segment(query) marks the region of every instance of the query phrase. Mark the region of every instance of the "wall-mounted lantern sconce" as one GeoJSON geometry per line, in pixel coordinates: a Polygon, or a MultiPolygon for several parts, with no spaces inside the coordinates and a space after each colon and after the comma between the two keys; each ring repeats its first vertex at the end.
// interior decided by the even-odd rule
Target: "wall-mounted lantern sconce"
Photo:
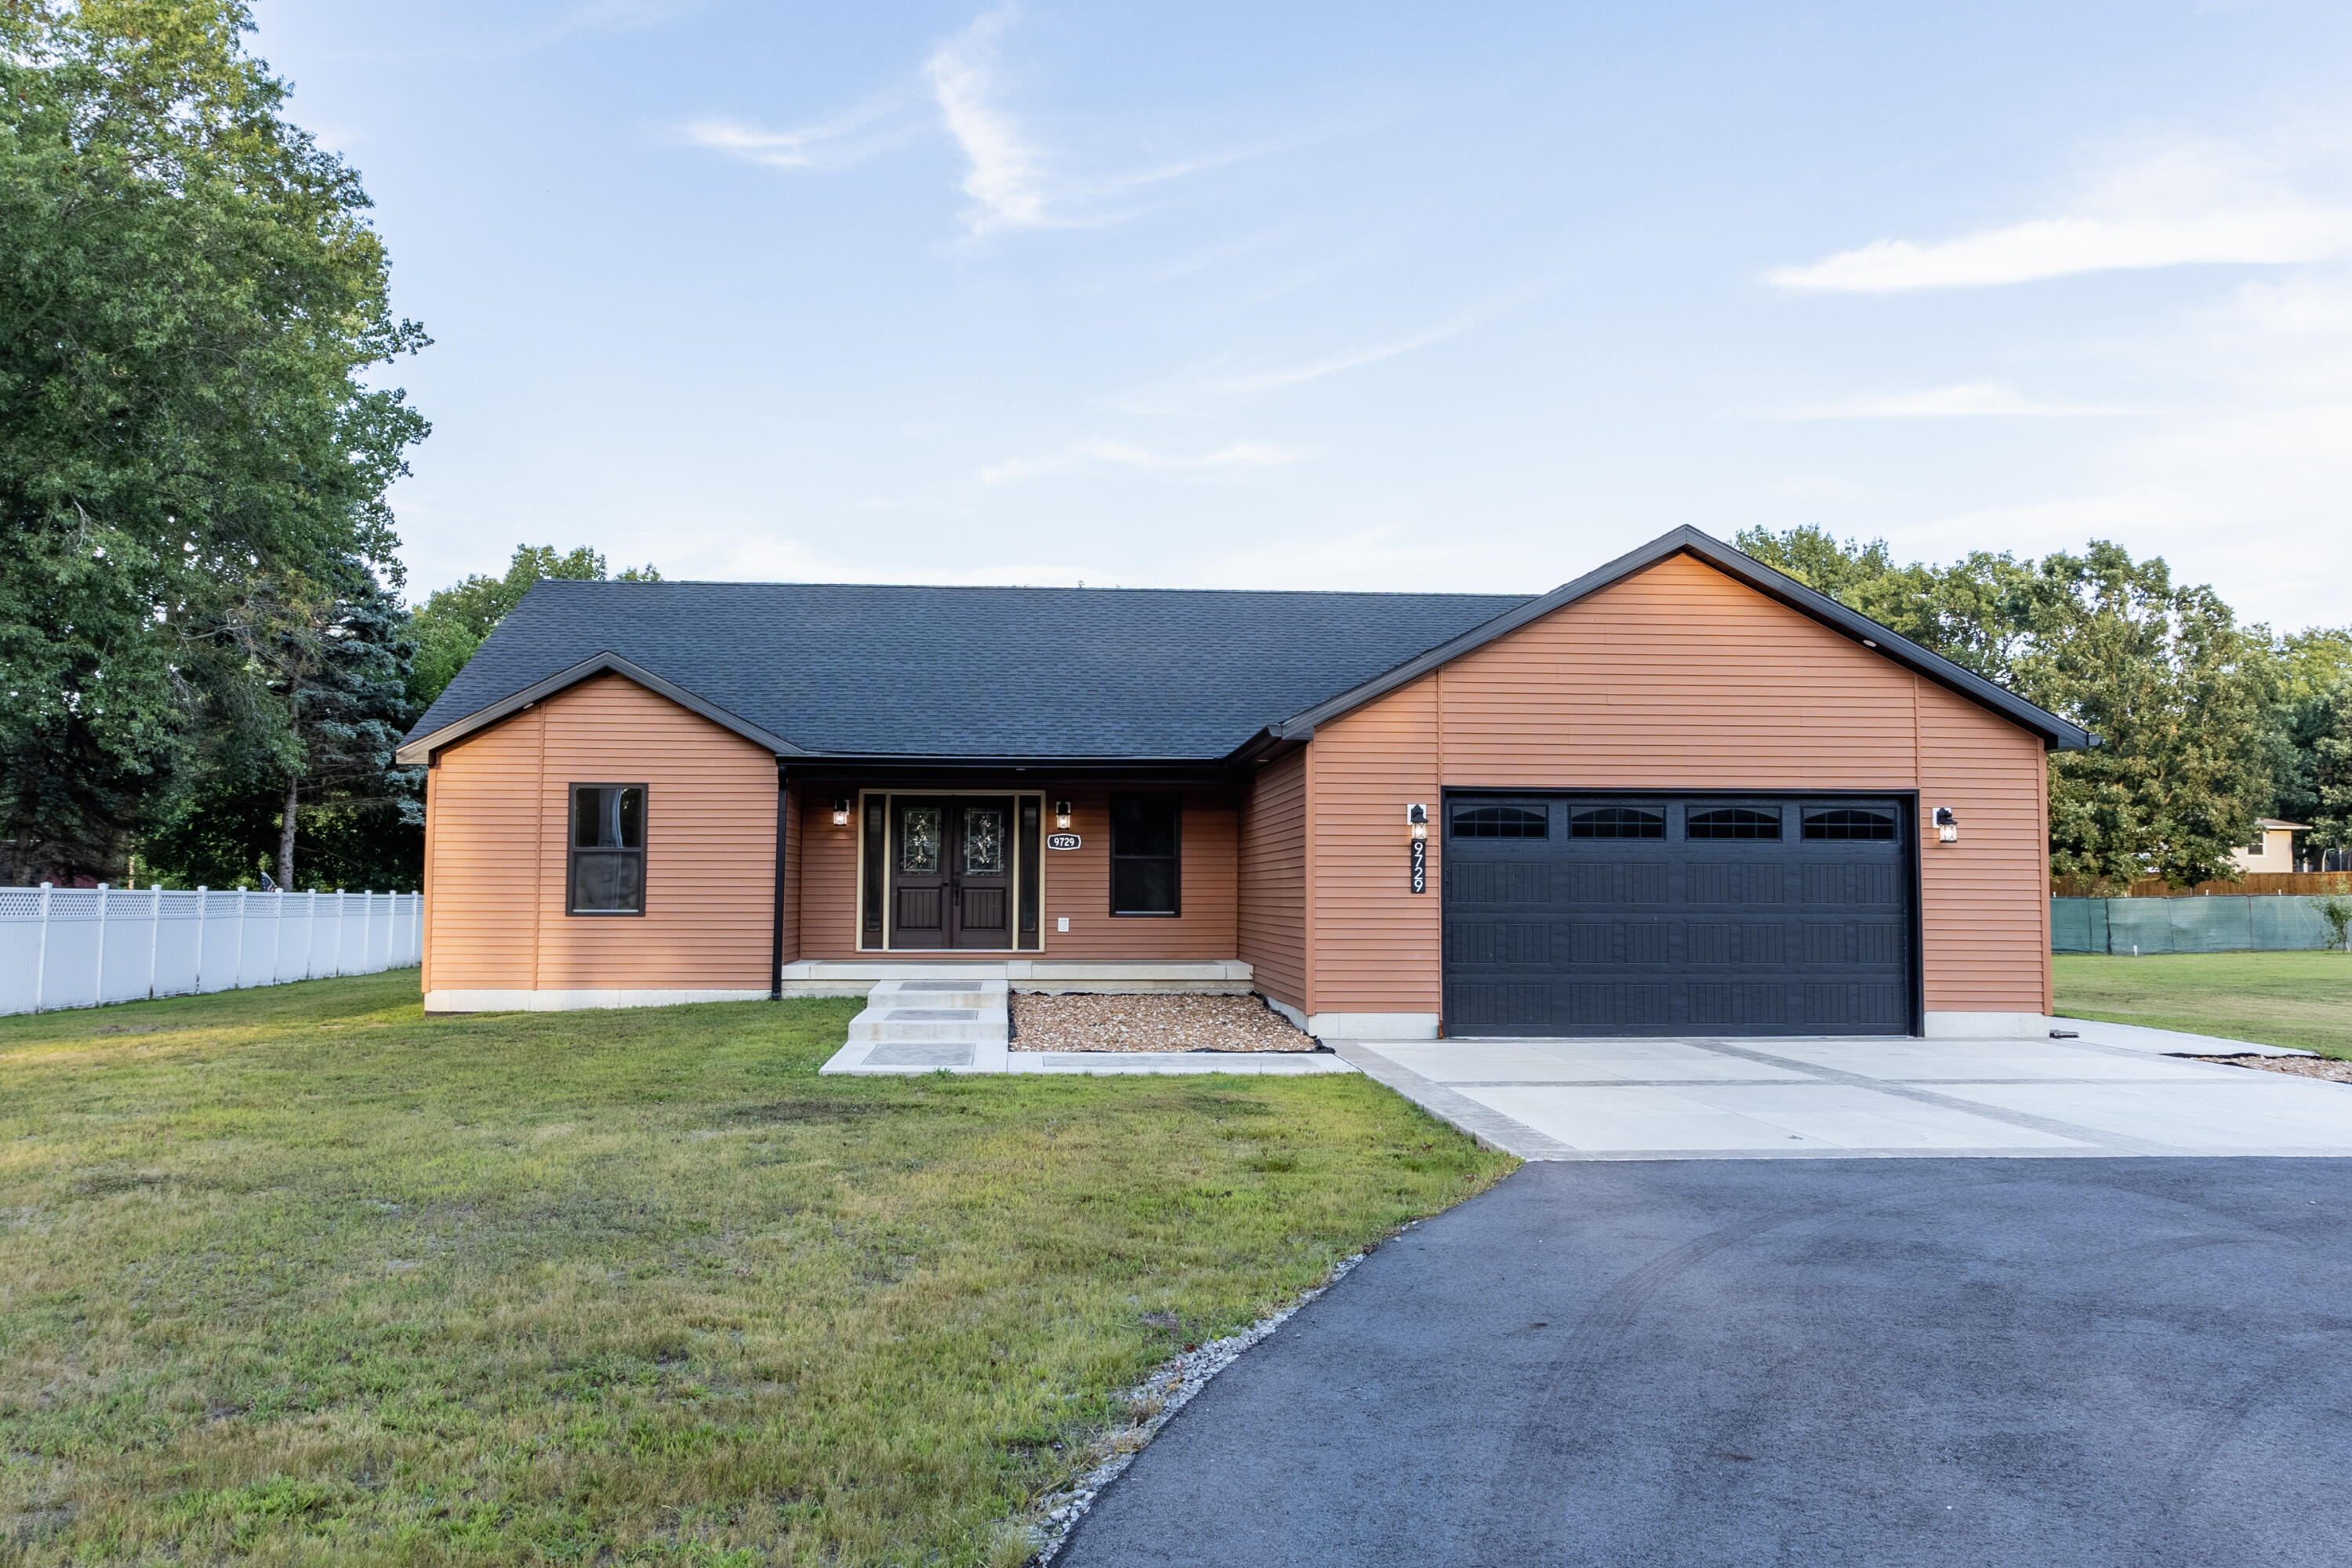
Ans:
{"type": "Polygon", "coordinates": [[[1073,817],[1072,805],[1069,800],[1065,799],[1055,802],[1055,826],[1060,830],[1068,830],[1072,826],[1073,817]]]}
{"type": "Polygon", "coordinates": [[[848,797],[836,797],[833,802],[832,818],[834,826],[847,826],[851,822],[852,802],[848,797]]]}
{"type": "Polygon", "coordinates": [[[1952,808],[1939,806],[1933,809],[1932,817],[1938,841],[1942,843],[1956,843],[1958,839],[1958,831],[1956,813],[1952,808]]]}
{"type": "Polygon", "coordinates": [[[1415,839],[1426,839],[1428,833],[1428,816],[1426,805],[1412,804],[1406,806],[1407,821],[1411,830],[1411,837],[1415,839]]]}

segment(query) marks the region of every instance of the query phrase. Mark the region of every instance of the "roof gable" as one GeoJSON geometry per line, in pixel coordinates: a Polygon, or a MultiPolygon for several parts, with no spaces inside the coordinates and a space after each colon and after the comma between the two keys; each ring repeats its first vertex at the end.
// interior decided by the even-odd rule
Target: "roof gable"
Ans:
{"type": "Polygon", "coordinates": [[[1857,644],[1980,705],[2042,738],[2053,750],[2081,750],[2097,743],[2090,732],[1905,637],[1816,591],[1695,529],[1685,526],[1555,590],[1520,605],[1349,689],[1308,706],[1262,734],[1255,749],[1310,738],[1315,729],[1435,669],[1676,555],[1689,555],[1752,589],[1854,640],[1857,644]]]}

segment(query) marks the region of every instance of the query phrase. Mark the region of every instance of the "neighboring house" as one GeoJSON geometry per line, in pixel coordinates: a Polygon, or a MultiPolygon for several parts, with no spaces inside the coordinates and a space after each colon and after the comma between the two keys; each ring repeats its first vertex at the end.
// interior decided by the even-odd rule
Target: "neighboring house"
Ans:
{"type": "Polygon", "coordinates": [[[2299,831],[2309,831],[2309,825],[2265,817],[2259,819],[2260,836],[2252,844],[2235,848],[2231,854],[2232,862],[2241,872],[2293,872],[2297,869],[2294,851],[2293,835],[2299,831]]]}
{"type": "Polygon", "coordinates": [[[413,731],[400,759],[430,763],[424,975],[428,1011],[572,1007],[852,991],[914,965],[979,964],[1021,986],[1253,988],[1318,1035],[2033,1034],[2051,1012],[2044,752],[2090,744],[2086,733],[1695,530],[1680,530],[1544,596],[546,581],[535,585],[413,731]]]}

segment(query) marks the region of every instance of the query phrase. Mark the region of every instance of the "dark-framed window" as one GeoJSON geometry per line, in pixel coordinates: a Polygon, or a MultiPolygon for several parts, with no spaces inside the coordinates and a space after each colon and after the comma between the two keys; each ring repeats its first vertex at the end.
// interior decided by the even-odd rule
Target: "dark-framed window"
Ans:
{"type": "Polygon", "coordinates": [[[1479,806],[1455,806],[1450,816],[1451,833],[1457,838],[1545,838],[1549,837],[1549,813],[1543,809],[1511,805],[1486,805],[1479,806]]]}
{"type": "Polygon", "coordinates": [[[1179,798],[1171,795],[1114,795],[1110,798],[1111,914],[1118,916],[1176,916],[1181,912],[1180,889],[1181,807],[1179,798]]]}
{"type": "Polygon", "coordinates": [[[1781,819],[1778,808],[1722,807],[1690,811],[1685,816],[1685,836],[1686,839],[1777,840],[1781,838],[1781,819]]]}
{"type": "Polygon", "coordinates": [[[1893,841],[1896,837],[1895,816],[1890,812],[1853,807],[1847,807],[1805,812],[1803,818],[1803,837],[1809,840],[1856,841],[1893,841]]]}
{"type": "Polygon", "coordinates": [[[570,787],[571,824],[567,889],[567,912],[577,915],[642,915],[645,911],[646,875],[645,856],[647,789],[644,784],[575,784],[570,787]]]}
{"type": "Polygon", "coordinates": [[[1631,806],[1604,806],[1572,810],[1570,815],[1570,837],[1574,838],[1622,838],[1664,839],[1664,815],[1660,811],[1631,806]]]}

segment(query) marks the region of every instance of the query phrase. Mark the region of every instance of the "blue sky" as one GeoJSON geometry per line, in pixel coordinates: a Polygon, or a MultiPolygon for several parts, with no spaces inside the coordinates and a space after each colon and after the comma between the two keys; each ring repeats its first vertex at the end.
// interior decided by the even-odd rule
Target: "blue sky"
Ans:
{"type": "Polygon", "coordinates": [[[1816,523],[1938,560],[1978,547],[2035,552],[2106,536],[2213,584],[2252,619],[2352,622],[2352,5],[2302,3],[1758,5],[772,5],[265,1],[254,47],[295,83],[294,115],[361,167],[395,261],[396,304],[438,341],[395,374],[437,426],[394,497],[416,594],[544,541],[701,577],[1540,591],[1671,528],[1816,523]]]}

